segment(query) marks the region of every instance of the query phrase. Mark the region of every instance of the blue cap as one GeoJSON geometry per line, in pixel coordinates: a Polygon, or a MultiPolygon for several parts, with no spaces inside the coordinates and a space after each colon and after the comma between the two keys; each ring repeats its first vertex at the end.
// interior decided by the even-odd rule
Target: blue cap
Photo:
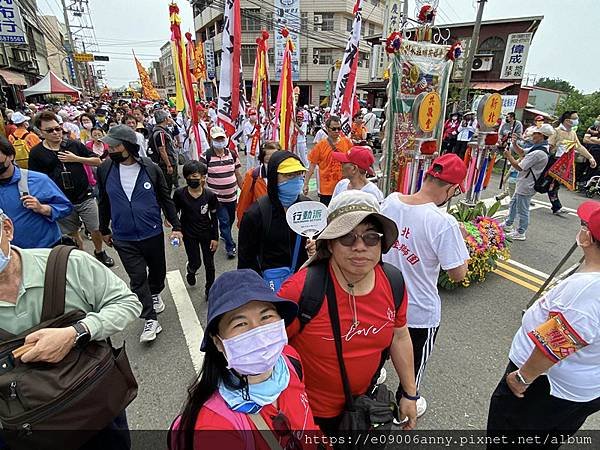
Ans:
{"type": "Polygon", "coordinates": [[[271,290],[261,276],[256,272],[250,269],[242,269],[223,273],[217,278],[211,288],[208,295],[208,305],[207,324],[200,350],[205,351],[209,339],[211,339],[210,332],[216,326],[216,322],[219,317],[228,312],[236,309],[252,301],[261,301],[273,303],[276,307],[280,316],[285,320],[286,325],[290,324],[298,314],[298,305],[293,301],[279,297],[271,290]]]}

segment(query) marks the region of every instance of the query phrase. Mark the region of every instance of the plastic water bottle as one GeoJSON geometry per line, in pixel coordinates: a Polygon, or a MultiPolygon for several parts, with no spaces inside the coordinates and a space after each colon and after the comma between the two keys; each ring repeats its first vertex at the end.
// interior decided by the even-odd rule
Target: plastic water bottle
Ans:
{"type": "Polygon", "coordinates": [[[174,236],[171,240],[171,245],[175,248],[179,247],[180,246],[180,242],[179,238],[175,237],[174,236]]]}

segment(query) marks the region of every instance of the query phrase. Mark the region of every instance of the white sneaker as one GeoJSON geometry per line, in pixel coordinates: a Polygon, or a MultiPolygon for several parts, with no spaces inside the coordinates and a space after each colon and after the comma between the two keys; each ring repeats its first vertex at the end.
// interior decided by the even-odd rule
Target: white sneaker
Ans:
{"type": "Polygon", "coordinates": [[[504,222],[500,223],[500,227],[502,227],[506,233],[512,231],[513,227],[513,225],[508,225],[507,226],[506,221],[502,221],[504,222]]]}
{"type": "Polygon", "coordinates": [[[526,240],[526,236],[525,233],[522,234],[515,230],[507,235],[513,240],[524,241],[526,240]]]}
{"type": "Polygon", "coordinates": [[[165,309],[165,305],[160,295],[161,294],[157,294],[152,296],[153,302],[153,306],[156,313],[162,313],[165,309]]]}
{"type": "Polygon", "coordinates": [[[417,417],[419,418],[426,412],[427,408],[427,403],[425,398],[421,396],[416,402],[417,410],[417,417]]]}
{"type": "Polygon", "coordinates": [[[145,321],[144,329],[140,337],[140,343],[150,342],[155,340],[158,333],[162,332],[162,328],[158,321],[150,319],[145,321]]]}

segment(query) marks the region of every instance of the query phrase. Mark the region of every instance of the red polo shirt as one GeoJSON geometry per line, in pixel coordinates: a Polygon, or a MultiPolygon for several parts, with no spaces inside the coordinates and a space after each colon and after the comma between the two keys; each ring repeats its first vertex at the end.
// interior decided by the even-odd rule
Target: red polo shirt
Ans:
{"type": "MultiPolygon", "coordinates": [[[[406,326],[407,291],[397,315],[390,285],[381,266],[377,265],[375,269],[375,286],[369,294],[356,297],[358,326],[353,328],[353,314],[350,306],[351,300],[349,294],[342,289],[330,265],[330,275],[334,281],[340,319],[343,353],[351,390],[353,395],[363,395],[368,388],[379,364],[382,351],[392,343],[394,328],[406,326]]],[[[337,416],[343,411],[345,400],[326,299],[319,312],[300,333],[299,321],[295,320],[287,329],[290,343],[300,354],[305,371],[304,380],[314,417],[329,418],[337,416]]],[[[307,269],[303,269],[288,279],[282,286],[277,295],[298,302],[306,279],[307,269]]]]}

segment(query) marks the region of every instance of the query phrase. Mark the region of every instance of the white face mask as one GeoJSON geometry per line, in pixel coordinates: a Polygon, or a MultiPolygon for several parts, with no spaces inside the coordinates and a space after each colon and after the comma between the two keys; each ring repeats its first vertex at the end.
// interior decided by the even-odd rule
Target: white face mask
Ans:
{"type": "Polygon", "coordinates": [[[227,141],[218,141],[214,140],[213,143],[213,147],[216,149],[224,149],[227,145],[227,141]]]}

